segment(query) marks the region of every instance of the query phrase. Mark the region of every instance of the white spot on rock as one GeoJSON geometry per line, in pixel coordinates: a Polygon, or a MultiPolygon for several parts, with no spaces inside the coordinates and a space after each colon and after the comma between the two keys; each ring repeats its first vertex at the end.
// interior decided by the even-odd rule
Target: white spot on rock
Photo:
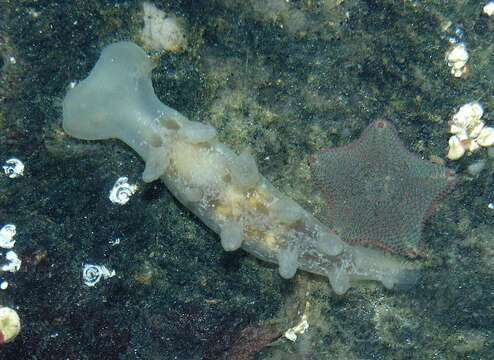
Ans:
{"type": "Polygon", "coordinates": [[[490,17],[491,16],[494,14],[494,1],[489,1],[483,8],[483,13],[490,17]]]}
{"type": "Polygon", "coordinates": [[[116,274],[114,270],[109,270],[105,265],[84,264],[82,272],[83,281],[86,286],[91,287],[95,286],[102,279],[107,279],[112,277],[116,274]]]}
{"type": "Polygon", "coordinates": [[[10,249],[14,247],[15,243],[13,239],[16,234],[16,226],[13,224],[5,224],[0,230],[0,248],[10,249]]]}
{"type": "Polygon", "coordinates": [[[448,64],[451,68],[451,74],[456,77],[460,77],[465,74],[467,69],[466,65],[469,58],[469,54],[465,44],[461,42],[461,43],[456,44],[449,49],[446,54],[446,59],[448,64]]]}

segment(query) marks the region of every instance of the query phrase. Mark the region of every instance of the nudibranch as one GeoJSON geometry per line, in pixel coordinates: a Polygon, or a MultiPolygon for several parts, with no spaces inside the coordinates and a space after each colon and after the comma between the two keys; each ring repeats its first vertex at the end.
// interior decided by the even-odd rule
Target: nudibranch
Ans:
{"type": "Polygon", "coordinates": [[[71,136],[84,140],[121,139],[144,159],[143,181],[150,182],[161,179],[178,200],[220,236],[221,244],[226,251],[233,251],[240,248],[265,261],[278,264],[280,276],[287,279],[293,277],[298,269],[328,277],[331,285],[336,293],[343,294],[351,287],[367,281],[379,281],[387,288],[411,278],[416,266],[411,262],[386,254],[379,250],[346,243],[329,228],[292,200],[278,191],[259,172],[254,157],[247,151],[237,154],[219,141],[214,127],[204,123],[191,121],[177,111],[162,103],[155,94],[151,80],[153,62],[141,48],[134,43],[123,41],[106,46],[89,76],[70,89],[63,100],[63,128],[71,136]]]}

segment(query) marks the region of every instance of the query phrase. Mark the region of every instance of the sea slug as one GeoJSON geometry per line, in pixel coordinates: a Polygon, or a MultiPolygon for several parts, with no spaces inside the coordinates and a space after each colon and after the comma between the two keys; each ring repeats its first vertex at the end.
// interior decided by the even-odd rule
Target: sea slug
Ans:
{"type": "Polygon", "coordinates": [[[191,121],[175,110],[162,103],[155,95],[151,80],[151,74],[154,64],[144,51],[134,43],[125,41],[109,45],[103,49],[100,57],[88,77],[69,90],[63,101],[63,127],[68,134],[79,139],[92,140],[118,138],[134,149],[146,161],[142,179],[146,182],[161,179],[176,198],[220,236],[222,246],[227,251],[242,249],[263,260],[278,264],[280,275],[285,278],[292,278],[298,269],[328,277],[334,291],[339,294],[345,293],[350,287],[366,281],[378,281],[390,289],[397,283],[410,280],[415,268],[413,263],[384,253],[378,250],[345,243],[330,229],[292,200],[280,193],[258,171],[255,160],[249,152],[235,153],[217,139],[216,129],[207,124],[191,121]]]}

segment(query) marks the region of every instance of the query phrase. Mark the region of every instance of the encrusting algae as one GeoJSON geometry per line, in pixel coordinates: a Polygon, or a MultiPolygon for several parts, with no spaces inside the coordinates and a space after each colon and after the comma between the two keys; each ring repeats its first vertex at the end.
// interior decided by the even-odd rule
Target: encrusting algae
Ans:
{"type": "Polygon", "coordinates": [[[263,260],[278,264],[280,276],[290,279],[300,269],[328,277],[335,292],[341,294],[363,281],[378,281],[390,289],[396,284],[413,280],[414,263],[356,243],[351,244],[293,201],[279,192],[258,171],[255,160],[250,153],[244,152],[238,155],[218,141],[215,128],[206,124],[192,121],[159,101],[154,92],[151,81],[152,61],[140,47],[130,42],[118,42],[104,48],[100,58],[87,78],[68,91],[63,103],[63,127],[67,133],[80,139],[91,140],[118,138],[134,149],[146,163],[142,178],[146,183],[160,178],[176,198],[219,235],[224,250],[231,251],[241,248],[263,260]]]}

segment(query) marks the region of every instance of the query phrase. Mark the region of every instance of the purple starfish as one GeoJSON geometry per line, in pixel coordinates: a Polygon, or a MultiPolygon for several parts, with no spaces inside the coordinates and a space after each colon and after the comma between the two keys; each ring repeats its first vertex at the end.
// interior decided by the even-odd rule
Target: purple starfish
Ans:
{"type": "Polygon", "coordinates": [[[369,125],[360,138],[345,146],[323,150],[311,156],[311,168],[313,177],[327,199],[329,222],[341,238],[349,244],[371,245],[392,253],[412,257],[416,256],[424,222],[431,213],[438,198],[452,188],[456,182],[454,172],[444,167],[421,159],[406,149],[399,138],[393,125],[385,120],[378,120],[369,125]]]}

